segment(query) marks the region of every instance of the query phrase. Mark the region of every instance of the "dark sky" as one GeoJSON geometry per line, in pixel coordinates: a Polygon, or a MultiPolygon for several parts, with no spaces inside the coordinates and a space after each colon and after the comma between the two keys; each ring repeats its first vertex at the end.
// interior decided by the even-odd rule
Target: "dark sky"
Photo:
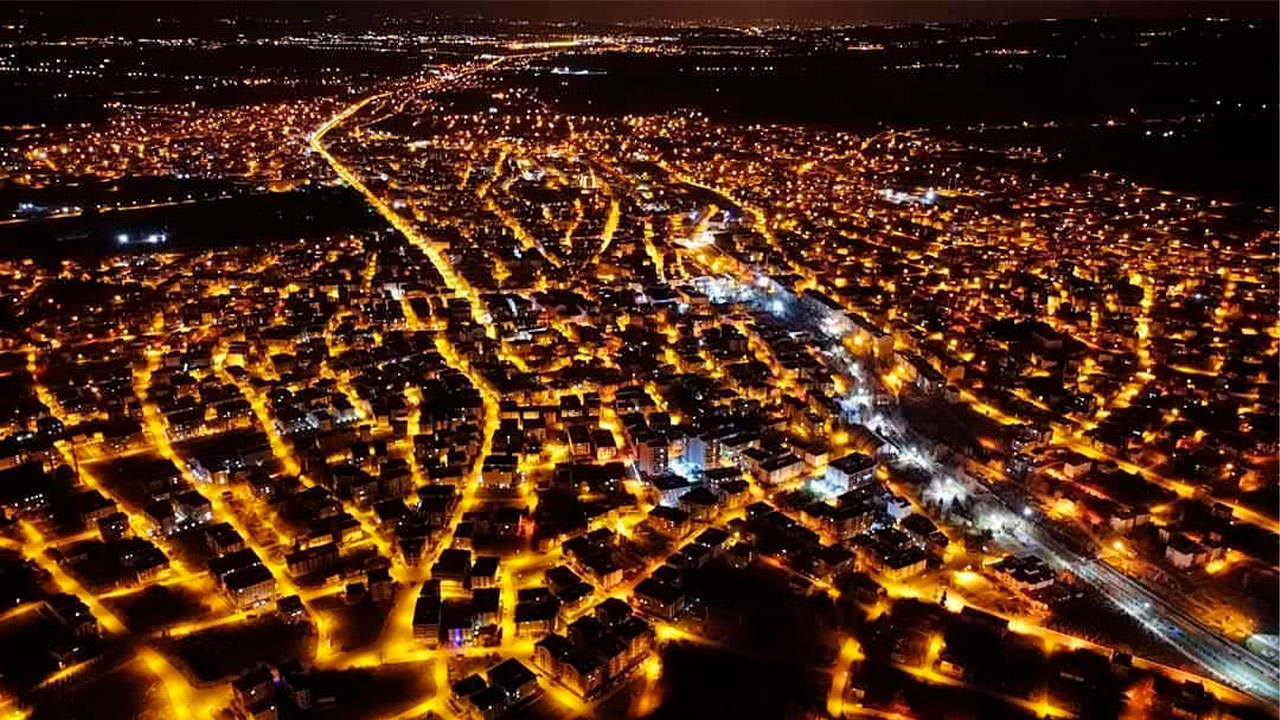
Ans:
{"type": "Polygon", "coordinates": [[[119,29],[123,26],[149,27],[159,17],[177,18],[197,25],[238,14],[264,18],[278,17],[322,19],[336,16],[356,25],[374,24],[387,15],[432,15],[527,20],[573,20],[605,22],[655,20],[747,21],[768,19],[800,23],[848,23],[894,21],[948,21],[1110,17],[1147,18],[1222,17],[1275,19],[1280,16],[1280,2],[1270,1],[1220,0],[951,0],[494,0],[486,2],[438,0],[425,2],[109,2],[25,3],[0,6],[0,18],[23,18],[43,27],[119,29]]]}
{"type": "Polygon", "coordinates": [[[454,2],[427,3],[441,9],[478,13],[486,16],[537,19],[630,20],[650,18],[671,20],[694,19],[723,19],[732,20],[775,19],[793,21],[835,22],[884,21],[943,21],[1109,17],[1165,18],[1218,16],[1275,18],[1277,14],[1277,2],[1142,0],[951,0],[604,0],[597,2],[578,0],[500,0],[480,3],[454,2]]]}

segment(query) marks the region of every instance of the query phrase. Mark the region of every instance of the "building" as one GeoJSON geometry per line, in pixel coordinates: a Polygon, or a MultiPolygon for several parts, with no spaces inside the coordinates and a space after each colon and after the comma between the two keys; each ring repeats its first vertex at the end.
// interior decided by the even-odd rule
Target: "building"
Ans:
{"type": "Polygon", "coordinates": [[[874,480],[877,463],[874,458],[863,454],[854,452],[832,461],[826,467],[826,478],[828,482],[844,490],[853,490],[871,484],[874,480]]]}
{"type": "Polygon", "coordinates": [[[490,669],[487,674],[491,686],[501,688],[508,700],[509,705],[515,706],[533,698],[540,694],[540,688],[537,683],[536,675],[516,659],[510,658],[490,669]]]}
{"type": "Polygon", "coordinates": [[[476,557],[470,571],[470,587],[474,589],[498,587],[499,578],[499,560],[497,556],[484,555],[476,557]]]}
{"type": "Polygon", "coordinates": [[[676,621],[684,609],[685,597],[682,589],[673,585],[658,582],[652,578],[648,578],[640,583],[635,589],[634,594],[635,601],[639,609],[668,621],[676,621]]]}
{"type": "Polygon", "coordinates": [[[274,598],[276,587],[276,580],[265,566],[259,564],[231,572],[223,581],[225,590],[235,607],[241,610],[251,609],[266,604],[274,598]]]}
{"type": "Polygon", "coordinates": [[[777,456],[764,459],[758,463],[757,475],[762,482],[771,485],[781,484],[798,478],[805,472],[806,466],[803,460],[795,454],[785,453],[777,456]]]}
{"type": "Polygon", "coordinates": [[[1165,558],[1176,568],[1185,570],[1195,566],[1204,564],[1208,558],[1208,551],[1201,544],[1182,534],[1176,534],[1171,537],[1165,550],[1165,558]]]}
{"type": "Polygon", "coordinates": [[[424,583],[415,605],[412,623],[415,640],[426,643],[430,646],[435,646],[439,641],[441,621],[442,604],[439,581],[433,579],[424,583]]]}
{"type": "Polygon", "coordinates": [[[232,682],[233,698],[234,703],[243,711],[262,702],[267,701],[274,697],[274,679],[272,673],[265,668],[257,668],[246,673],[237,678],[232,682]]]}

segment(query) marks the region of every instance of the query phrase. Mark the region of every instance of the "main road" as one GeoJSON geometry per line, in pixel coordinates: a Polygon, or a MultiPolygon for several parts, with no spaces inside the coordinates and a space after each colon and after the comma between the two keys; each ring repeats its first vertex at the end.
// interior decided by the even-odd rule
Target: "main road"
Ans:
{"type": "MultiPolygon", "coordinates": [[[[1036,513],[1013,507],[999,494],[994,492],[985,477],[961,471],[951,472],[932,459],[913,451],[932,475],[956,477],[971,496],[993,503],[1007,512],[1007,524],[1015,535],[1026,544],[1043,552],[1051,563],[1070,572],[1138,621],[1154,635],[1206,670],[1208,674],[1256,699],[1272,705],[1280,704],[1280,668],[1207,627],[1177,601],[1155,592],[1109,565],[1083,555],[1061,540],[1050,521],[1036,513]]],[[[770,276],[747,266],[717,247],[709,246],[711,251],[729,260],[740,293],[748,296],[761,294],[760,285],[775,289],[785,287],[770,276]]],[[[872,408],[878,424],[891,429],[886,439],[900,450],[920,444],[914,431],[898,416],[891,417],[872,408]]],[[[869,386],[877,382],[855,362],[850,362],[844,371],[869,386]]],[[[820,321],[802,321],[792,312],[792,321],[798,329],[812,330],[815,337],[824,337],[820,321]]],[[[838,359],[847,355],[841,338],[831,338],[826,349],[831,357],[838,359]]],[[[766,308],[773,304],[761,299],[760,306],[766,308]]]]}

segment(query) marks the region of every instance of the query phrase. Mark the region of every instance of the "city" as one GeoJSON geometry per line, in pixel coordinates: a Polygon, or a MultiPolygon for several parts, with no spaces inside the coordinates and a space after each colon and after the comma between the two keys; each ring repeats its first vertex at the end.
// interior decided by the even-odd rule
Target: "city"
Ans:
{"type": "MultiPolygon", "coordinates": [[[[768,98],[814,70],[983,84],[993,64],[1019,75],[1104,46],[1175,68],[1194,52],[1276,51],[1275,7],[1245,5],[1257,19],[821,24],[709,21],[570,22],[371,11],[358,22],[298,6],[276,15],[215,4],[136,25],[27,7],[8,21],[0,77],[33,104],[0,127],[0,381],[5,387],[0,459],[0,711],[9,717],[360,718],[794,717],[799,718],[1268,718],[1280,708],[1280,424],[1275,153],[1233,161],[1241,178],[1262,168],[1274,185],[1211,183],[1222,171],[1188,149],[1209,137],[1263,126],[1275,144],[1275,72],[1179,106],[1123,96],[1113,111],[937,114],[938,122],[812,120],[831,109],[801,92],[768,98]],[[1078,148],[1114,144],[1163,155],[1206,164],[1183,176],[1108,165],[1078,148]]],[[[921,101],[863,94],[903,113],[921,101]]]]}

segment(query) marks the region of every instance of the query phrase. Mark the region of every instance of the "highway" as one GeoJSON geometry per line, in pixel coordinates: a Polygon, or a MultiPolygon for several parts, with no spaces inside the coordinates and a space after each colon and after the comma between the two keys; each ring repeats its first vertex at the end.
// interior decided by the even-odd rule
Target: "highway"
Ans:
{"type": "MultiPolygon", "coordinates": [[[[1206,627],[1174,601],[1153,591],[1109,565],[1081,555],[1059,540],[1045,524],[1052,522],[1039,516],[1029,521],[1020,510],[1011,507],[983,482],[964,472],[946,473],[957,478],[973,497],[997,503],[1008,512],[1008,521],[1015,525],[1014,533],[1029,545],[1042,551],[1052,565],[1070,572],[1138,621],[1152,633],[1193,661],[1214,677],[1254,698],[1272,705],[1280,703],[1280,671],[1253,653],[1206,627]]],[[[931,472],[941,474],[943,469],[931,460],[931,472]]],[[[903,428],[903,437],[913,437],[909,428],[903,428]]]]}
{"type": "MultiPolygon", "coordinates": [[[[1080,554],[1059,539],[1051,521],[1034,511],[1029,518],[1022,508],[1013,508],[982,479],[964,471],[948,472],[931,458],[924,458],[927,468],[934,475],[945,474],[958,480],[973,497],[996,504],[1007,512],[1014,536],[1043,552],[1046,560],[1060,569],[1070,572],[1139,622],[1151,632],[1224,683],[1270,705],[1280,704],[1280,669],[1204,625],[1175,600],[1159,594],[1107,564],[1080,554]]],[[[885,418],[880,421],[895,426],[901,438],[914,439],[914,433],[899,420],[885,418]]]]}
{"type": "MultiPolygon", "coordinates": [[[[910,456],[915,458],[934,476],[955,478],[972,497],[994,503],[1006,511],[1014,536],[1032,548],[1042,551],[1050,563],[1068,571],[1141,623],[1152,633],[1206,670],[1208,674],[1258,700],[1274,706],[1280,702],[1280,669],[1251,652],[1205,626],[1175,600],[1163,596],[1108,565],[1078,553],[1059,540],[1046,519],[1036,513],[1030,518],[1019,508],[1013,508],[982,479],[963,471],[949,471],[938,462],[911,448],[910,456]]],[[[755,273],[754,282],[746,282],[742,276],[735,280],[737,294],[765,310],[771,305],[758,286],[784,287],[774,279],[753,269],[748,270],[734,258],[715,247],[715,252],[736,265],[737,274],[755,273]]],[[[900,451],[918,445],[915,434],[899,416],[890,416],[872,407],[867,408],[873,415],[872,424],[888,430],[881,435],[900,451]]],[[[860,381],[864,387],[875,387],[876,381],[844,349],[843,338],[832,338],[825,349],[833,359],[846,358],[845,372],[860,381]]],[[[817,323],[800,321],[793,312],[792,321],[798,330],[811,330],[816,337],[824,337],[817,323]]]]}

